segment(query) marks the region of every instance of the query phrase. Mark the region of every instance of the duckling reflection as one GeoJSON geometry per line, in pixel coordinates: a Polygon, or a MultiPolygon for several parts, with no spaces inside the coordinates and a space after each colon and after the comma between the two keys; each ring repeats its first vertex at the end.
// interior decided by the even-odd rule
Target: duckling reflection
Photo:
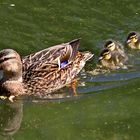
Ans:
{"type": "Polygon", "coordinates": [[[129,32],[125,43],[128,48],[135,49],[140,49],[140,34],[138,32],[132,31],[130,33],[129,32]]]}
{"type": "Polygon", "coordinates": [[[0,119],[0,134],[5,137],[12,137],[19,129],[22,121],[23,113],[23,106],[22,102],[19,101],[17,102],[12,103],[8,102],[3,102],[5,103],[1,104],[0,111],[1,116],[0,119]]]}
{"type": "Polygon", "coordinates": [[[117,69],[121,68],[121,67],[125,65],[121,62],[123,61],[117,61],[120,59],[116,59],[116,56],[114,55],[112,55],[111,51],[108,49],[104,49],[100,54],[99,61],[101,64],[101,66],[105,68],[114,70],[117,69]]]}
{"type": "Polygon", "coordinates": [[[124,50],[123,45],[118,42],[117,42],[114,40],[110,39],[106,41],[104,47],[105,48],[109,49],[111,53],[111,54],[115,59],[118,64],[123,63],[121,65],[128,60],[128,56],[126,54],[124,50]]]}

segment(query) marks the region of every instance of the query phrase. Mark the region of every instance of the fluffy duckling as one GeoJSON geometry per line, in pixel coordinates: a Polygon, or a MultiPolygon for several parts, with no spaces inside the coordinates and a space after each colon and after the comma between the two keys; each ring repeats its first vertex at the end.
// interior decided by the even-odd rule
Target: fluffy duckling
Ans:
{"type": "Polygon", "coordinates": [[[140,34],[138,32],[132,31],[130,33],[129,32],[125,43],[128,48],[135,49],[140,49],[140,34]]]}
{"type": "Polygon", "coordinates": [[[117,60],[119,59],[116,59],[116,56],[111,54],[113,53],[108,49],[103,49],[105,50],[101,50],[103,51],[101,52],[99,57],[99,61],[103,67],[114,70],[117,69],[121,68],[121,67],[125,65],[121,62],[117,60]]]}
{"type": "Polygon", "coordinates": [[[101,50],[103,51],[101,52],[99,57],[99,61],[103,67],[113,69],[115,69],[115,64],[113,58],[112,60],[111,51],[108,49],[103,49],[105,50],[101,50]]]}
{"type": "Polygon", "coordinates": [[[116,60],[117,63],[123,63],[128,60],[128,56],[126,54],[122,45],[123,44],[119,44],[121,43],[115,41],[115,40],[110,39],[106,41],[104,45],[104,48],[106,48],[110,50],[111,54],[116,60]]]}

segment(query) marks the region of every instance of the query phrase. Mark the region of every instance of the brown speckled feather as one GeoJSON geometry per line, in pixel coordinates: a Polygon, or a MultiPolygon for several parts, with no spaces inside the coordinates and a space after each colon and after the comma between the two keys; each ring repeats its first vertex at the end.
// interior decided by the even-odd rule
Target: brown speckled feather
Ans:
{"type": "Polygon", "coordinates": [[[42,50],[36,53],[34,53],[30,55],[24,57],[22,61],[23,65],[23,71],[28,71],[28,69],[31,65],[35,63],[39,63],[39,61],[42,62],[42,61],[49,62],[57,63],[58,60],[57,60],[59,57],[60,61],[68,60],[71,61],[73,59],[77,52],[78,48],[80,44],[80,39],[76,39],[70,42],[66,43],[64,43],[59,45],[53,46],[49,48],[42,50]]]}
{"type": "Polygon", "coordinates": [[[58,65],[57,64],[53,64],[49,63],[45,64],[50,68],[42,69],[39,66],[39,69],[37,68],[32,67],[32,71],[31,69],[30,72],[27,72],[24,78],[24,82],[26,83],[26,89],[30,89],[25,92],[29,95],[30,94],[36,93],[37,96],[43,96],[43,97],[50,93],[51,93],[63,87],[72,82],[72,81],[75,77],[81,70],[84,66],[86,61],[92,57],[92,54],[88,52],[84,53],[82,53],[78,52],[76,56],[73,61],[72,61],[67,65],[63,68],[59,69],[58,65]]]}

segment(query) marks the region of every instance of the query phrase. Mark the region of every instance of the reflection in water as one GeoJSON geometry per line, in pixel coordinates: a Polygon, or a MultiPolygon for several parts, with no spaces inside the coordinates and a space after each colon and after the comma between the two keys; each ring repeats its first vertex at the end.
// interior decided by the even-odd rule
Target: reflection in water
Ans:
{"type": "Polygon", "coordinates": [[[3,75],[3,71],[1,69],[0,71],[0,79],[1,79],[3,75]]]}
{"type": "Polygon", "coordinates": [[[13,136],[19,129],[21,124],[23,113],[23,106],[22,102],[18,101],[13,103],[7,102],[3,102],[0,107],[0,115],[1,113],[0,122],[0,135],[4,136],[5,137],[9,137],[9,138],[13,136]]]}

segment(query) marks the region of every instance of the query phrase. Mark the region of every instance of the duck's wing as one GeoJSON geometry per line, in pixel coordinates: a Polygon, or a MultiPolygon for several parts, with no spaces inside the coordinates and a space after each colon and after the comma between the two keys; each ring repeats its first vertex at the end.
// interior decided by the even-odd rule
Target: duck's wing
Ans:
{"type": "Polygon", "coordinates": [[[57,70],[61,68],[66,66],[68,64],[76,57],[78,50],[78,48],[80,44],[80,40],[78,39],[77,39],[63,45],[58,45],[41,51],[34,54],[35,55],[31,54],[32,58],[30,59],[28,55],[28,59],[23,60],[23,79],[29,79],[29,76],[33,77],[32,76],[32,75],[35,76],[39,73],[43,72],[47,75],[49,73],[57,70]],[[24,62],[28,61],[27,62],[27,63],[24,62]]]}
{"type": "Polygon", "coordinates": [[[46,64],[44,63],[45,66],[41,65],[42,66],[38,66],[30,67],[30,70],[26,73],[24,81],[26,84],[28,90],[27,91],[28,94],[33,94],[35,95],[44,97],[46,95],[52,93],[57,90],[63,87],[68,84],[70,84],[75,77],[81,70],[84,66],[87,60],[88,60],[94,55],[89,52],[86,52],[82,53],[78,52],[72,62],[71,60],[65,67],[59,69],[59,68],[58,64],[46,63],[46,64]]]}
{"type": "Polygon", "coordinates": [[[43,63],[35,63],[29,66],[27,70],[28,71],[23,72],[23,76],[24,82],[27,82],[33,80],[31,79],[36,79],[36,77],[39,77],[43,79],[44,77],[45,76],[52,72],[57,71],[59,69],[59,65],[54,63],[45,62],[43,63]]]}
{"type": "Polygon", "coordinates": [[[27,71],[30,66],[35,63],[37,64],[38,63],[42,61],[44,62],[48,62],[57,63],[58,61],[63,62],[61,61],[66,61],[70,62],[75,56],[77,52],[78,48],[80,45],[80,39],[76,39],[71,41],[70,42],[54,46],[51,47],[40,51],[24,57],[22,60],[23,64],[23,71],[27,71]]]}

